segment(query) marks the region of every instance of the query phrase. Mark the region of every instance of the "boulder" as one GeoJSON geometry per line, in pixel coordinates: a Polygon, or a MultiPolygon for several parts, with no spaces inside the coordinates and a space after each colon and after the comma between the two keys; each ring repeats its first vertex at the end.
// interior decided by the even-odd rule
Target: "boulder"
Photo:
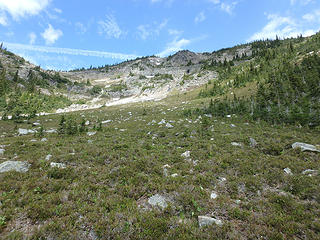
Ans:
{"type": "Polygon", "coordinates": [[[169,123],[167,123],[166,126],[168,128],[174,128],[172,127],[174,126],[169,123]]]}
{"type": "Polygon", "coordinates": [[[320,152],[319,148],[318,150],[314,145],[298,142],[294,142],[296,143],[292,144],[292,148],[295,149],[299,148],[302,150],[300,151],[305,151],[320,152]]]}
{"type": "Polygon", "coordinates": [[[187,159],[190,158],[190,153],[192,152],[189,151],[187,151],[183,153],[182,152],[181,156],[187,159]]]}
{"type": "Polygon", "coordinates": [[[168,206],[166,198],[158,194],[152,196],[148,199],[148,203],[152,206],[155,207],[161,207],[159,208],[164,209],[168,206]]]}
{"type": "Polygon", "coordinates": [[[307,169],[302,172],[303,175],[314,176],[318,175],[318,171],[317,170],[307,169]]]}
{"type": "Polygon", "coordinates": [[[96,132],[88,132],[87,134],[88,136],[92,136],[96,134],[96,132]]]}
{"type": "Polygon", "coordinates": [[[52,155],[50,154],[48,154],[45,159],[47,161],[49,161],[52,157],[52,155]]]}
{"type": "Polygon", "coordinates": [[[54,167],[62,169],[66,168],[66,165],[63,163],[59,163],[51,162],[50,165],[53,169],[54,167]]]}
{"type": "Polygon", "coordinates": [[[6,149],[1,149],[0,147],[0,156],[4,154],[5,150],[6,149]]]}
{"type": "Polygon", "coordinates": [[[206,216],[198,216],[199,227],[209,226],[210,225],[215,224],[220,226],[224,223],[221,220],[206,216]]]}
{"type": "Polygon", "coordinates": [[[256,140],[250,137],[249,142],[250,140],[250,147],[254,148],[258,145],[257,144],[256,140]]]}
{"type": "Polygon", "coordinates": [[[212,199],[216,199],[218,196],[216,192],[211,192],[210,197],[212,199]]]}
{"type": "Polygon", "coordinates": [[[285,174],[289,175],[293,175],[291,169],[289,168],[285,168],[284,171],[285,174]]]}
{"type": "Polygon", "coordinates": [[[18,134],[21,135],[26,135],[30,132],[26,129],[19,128],[18,130],[18,134]]]}
{"type": "Polygon", "coordinates": [[[30,167],[30,164],[26,162],[16,161],[7,161],[0,164],[0,173],[6,172],[13,171],[24,173],[28,171],[30,167]]]}

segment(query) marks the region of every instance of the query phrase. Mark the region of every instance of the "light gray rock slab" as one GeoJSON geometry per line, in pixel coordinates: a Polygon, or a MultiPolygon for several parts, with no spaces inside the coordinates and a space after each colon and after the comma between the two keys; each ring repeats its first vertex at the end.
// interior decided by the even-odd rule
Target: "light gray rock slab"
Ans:
{"type": "Polygon", "coordinates": [[[257,144],[256,140],[250,137],[249,142],[250,140],[250,147],[254,148],[258,145],[257,144]]]}
{"type": "Polygon", "coordinates": [[[167,123],[166,126],[168,128],[174,128],[172,127],[174,126],[169,123],[167,123]]]}
{"type": "Polygon", "coordinates": [[[26,162],[16,161],[7,161],[0,164],[0,173],[6,172],[13,171],[24,173],[28,171],[30,167],[30,164],[26,162]]]}
{"type": "Polygon", "coordinates": [[[59,163],[51,162],[50,165],[53,169],[54,167],[62,169],[66,168],[66,165],[63,163],[59,163]]]}
{"type": "Polygon", "coordinates": [[[87,134],[88,136],[92,136],[96,134],[96,132],[88,132],[87,134]]]}
{"type": "Polygon", "coordinates": [[[1,149],[0,147],[0,155],[3,155],[5,151],[5,149],[1,149]]]}
{"type": "Polygon", "coordinates": [[[50,154],[48,154],[45,159],[47,161],[49,161],[52,157],[52,155],[50,154]]]}
{"type": "Polygon", "coordinates": [[[189,151],[187,151],[183,153],[182,152],[181,156],[187,159],[190,158],[190,153],[192,152],[189,151]]]}
{"type": "Polygon", "coordinates": [[[206,216],[198,216],[199,227],[203,227],[208,226],[215,224],[219,226],[223,225],[223,222],[221,220],[214,218],[206,216]]]}
{"type": "Polygon", "coordinates": [[[318,171],[317,170],[307,169],[302,172],[303,175],[314,176],[318,175],[318,171]]]}
{"type": "Polygon", "coordinates": [[[26,135],[30,132],[26,129],[19,128],[18,130],[18,134],[21,135],[26,135]]]}
{"type": "Polygon", "coordinates": [[[293,174],[290,168],[285,168],[284,171],[285,174],[289,175],[293,175],[293,174]]]}
{"type": "Polygon", "coordinates": [[[302,150],[300,151],[305,151],[320,152],[320,150],[318,149],[313,145],[300,142],[296,142],[292,144],[292,148],[295,149],[299,148],[302,150]]]}
{"type": "Polygon", "coordinates": [[[231,145],[234,146],[241,147],[243,145],[241,143],[233,142],[231,142],[231,145]]]}
{"type": "Polygon", "coordinates": [[[157,206],[163,209],[167,207],[168,206],[166,198],[158,194],[152,196],[148,199],[148,203],[152,206],[155,207],[157,206]]]}

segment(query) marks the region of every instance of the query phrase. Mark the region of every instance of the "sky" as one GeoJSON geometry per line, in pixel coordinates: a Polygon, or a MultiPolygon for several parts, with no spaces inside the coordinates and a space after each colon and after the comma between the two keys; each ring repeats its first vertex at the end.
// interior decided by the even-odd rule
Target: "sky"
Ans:
{"type": "Polygon", "coordinates": [[[295,37],[300,34],[307,36],[314,34],[320,30],[320,0],[92,0],[88,1],[70,0],[0,0],[0,40],[7,49],[23,57],[32,63],[45,69],[66,70],[117,63],[137,57],[155,55],[163,57],[184,49],[196,52],[210,52],[239,44],[261,39],[271,39],[277,36],[282,38],[295,37]]]}

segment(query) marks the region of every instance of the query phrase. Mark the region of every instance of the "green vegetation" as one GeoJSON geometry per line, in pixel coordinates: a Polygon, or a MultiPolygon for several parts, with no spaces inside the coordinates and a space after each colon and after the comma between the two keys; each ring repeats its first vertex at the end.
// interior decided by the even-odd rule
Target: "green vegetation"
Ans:
{"type": "Polygon", "coordinates": [[[320,125],[320,121],[319,117],[320,113],[320,88],[319,84],[320,78],[320,57],[315,53],[309,54],[309,52],[303,53],[300,50],[316,51],[318,47],[316,44],[320,44],[320,37],[317,35],[307,41],[310,48],[303,48],[306,44],[303,39],[295,39],[282,41],[278,40],[272,41],[261,41],[253,43],[253,54],[249,62],[244,63],[231,68],[229,63],[219,64],[218,69],[220,76],[218,81],[214,81],[212,87],[202,90],[199,94],[200,97],[211,97],[220,96],[234,89],[245,87],[249,83],[253,82],[257,84],[257,92],[252,95],[248,95],[244,98],[238,98],[213,101],[205,111],[221,116],[234,113],[250,115],[254,119],[261,119],[273,122],[298,123],[305,125],[308,124],[314,126],[320,125]]]}
{"type": "Polygon", "coordinates": [[[114,84],[110,86],[107,90],[113,92],[120,92],[124,91],[128,89],[127,85],[122,83],[118,83],[120,84],[114,84]]]}
{"type": "MultiPolygon", "coordinates": [[[[1,155],[0,163],[9,160],[28,162],[31,166],[27,173],[10,172],[0,173],[0,236],[5,239],[258,239],[320,239],[319,217],[320,213],[320,153],[291,148],[294,142],[303,142],[312,144],[319,148],[319,78],[320,74],[319,35],[308,38],[253,42],[252,53],[236,56],[239,46],[217,52],[223,56],[224,51],[233,52],[236,57],[231,61],[215,62],[211,60],[204,62],[203,70],[219,72],[219,78],[211,80],[203,87],[187,93],[173,96],[161,101],[122,105],[60,115],[41,116],[29,121],[0,121],[0,146],[5,150],[1,155]],[[222,224],[199,227],[198,216],[210,216],[220,220],[222,224]],[[165,197],[168,205],[163,208],[150,206],[148,200],[157,194],[165,197]],[[16,131],[21,128],[33,130],[37,133],[18,136],[16,131]],[[51,167],[52,163],[64,163],[66,168],[51,167]]],[[[1,82],[4,105],[13,101],[12,92],[7,90],[7,82],[1,82]]],[[[20,96],[27,95],[16,103],[31,102],[27,96],[38,96],[31,85],[20,96]]],[[[116,91],[123,91],[127,86],[120,83],[110,87],[116,91]]],[[[170,76],[157,75],[158,80],[169,80],[170,76]]]]}

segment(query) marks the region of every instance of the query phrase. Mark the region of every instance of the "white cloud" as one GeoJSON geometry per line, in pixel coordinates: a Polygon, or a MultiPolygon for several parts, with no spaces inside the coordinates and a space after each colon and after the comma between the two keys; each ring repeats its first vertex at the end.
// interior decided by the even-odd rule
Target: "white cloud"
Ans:
{"type": "Polygon", "coordinates": [[[152,24],[139,25],[137,28],[138,32],[137,32],[139,36],[142,40],[146,40],[147,38],[152,37],[159,36],[161,31],[162,30],[167,26],[168,20],[166,19],[159,23],[155,22],[152,24]]]}
{"type": "Polygon", "coordinates": [[[106,18],[108,18],[104,21],[102,21],[102,20],[98,22],[99,28],[98,34],[103,35],[107,38],[114,38],[119,39],[121,35],[123,35],[125,34],[120,28],[114,16],[112,15],[107,15],[106,18]]]}
{"type": "Polygon", "coordinates": [[[228,4],[230,3],[221,3],[220,7],[222,11],[224,11],[229,14],[231,15],[232,14],[235,7],[238,3],[239,2],[231,2],[233,3],[228,4]]]}
{"type": "Polygon", "coordinates": [[[4,26],[7,26],[8,24],[7,17],[5,13],[4,12],[0,12],[0,24],[4,26]]]}
{"type": "Polygon", "coordinates": [[[309,22],[320,22],[320,9],[319,9],[317,10],[316,10],[310,13],[305,14],[302,18],[306,21],[309,22]]]}
{"type": "Polygon", "coordinates": [[[29,44],[33,45],[35,43],[37,36],[34,32],[31,32],[29,35],[29,44]]]}
{"type": "Polygon", "coordinates": [[[62,10],[58,8],[54,8],[54,11],[57,13],[61,14],[62,12],[62,10]]]}
{"type": "Polygon", "coordinates": [[[312,2],[314,2],[314,0],[290,0],[290,4],[293,5],[297,4],[298,3],[303,5],[307,5],[312,2]]]}
{"type": "Polygon", "coordinates": [[[76,22],[75,25],[77,32],[77,33],[81,34],[85,34],[87,31],[87,27],[83,24],[80,22],[76,22]]]}
{"type": "Polygon", "coordinates": [[[47,29],[41,34],[45,41],[47,45],[50,45],[55,43],[63,34],[63,32],[59,29],[54,29],[51,24],[49,24],[47,29]]]}
{"type": "Polygon", "coordinates": [[[175,38],[172,42],[168,43],[165,49],[161,52],[157,54],[158,56],[163,57],[168,56],[168,55],[176,52],[181,50],[192,42],[192,40],[190,40],[183,38],[181,39],[175,38]]]}
{"type": "Polygon", "coordinates": [[[178,36],[182,35],[184,31],[180,30],[182,31],[174,29],[169,29],[168,31],[169,35],[178,36]]]}
{"type": "Polygon", "coordinates": [[[76,55],[87,56],[105,58],[109,58],[123,60],[133,59],[138,57],[137,55],[129,54],[115,53],[99,51],[83,50],[79,49],[61,48],[52,47],[44,46],[29,45],[3,42],[4,46],[8,48],[10,50],[14,52],[17,51],[29,51],[47,53],[64,54],[69,55],[73,55],[78,56],[76,55]]]}
{"type": "Polygon", "coordinates": [[[239,3],[236,1],[234,1],[230,3],[224,2],[226,1],[216,0],[207,0],[210,2],[214,4],[219,6],[220,10],[221,10],[231,15],[233,14],[233,11],[236,6],[239,3]]]}
{"type": "Polygon", "coordinates": [[[205,21],[206,17],[203,11],[199,13],[195,18],[195,20],[194,18],[195,23],[199,23],[205,21]]]}
{"type": "Polygon", "coordinates": [[[15,20],[17,20],[22,17],[24,17],[30,15],[36,15],[38,14],[48,6],[51,0],[0,0],[0,10],[8,12],[15,20]]]}
{"type": "Polygon", "coordinates": [[[166,6],[170,7],[174,1],[175,0],[150,0],[150,1],[152,4],[157,3],[164,2],[166,6]]]}
{"type": "Polygon", "coordinates": [[[295,37],[301,34],[304,36],[309,36],[315,33],[317,31],[314,29],[309,28],[302,22],[298,22],[294,19],[290,17],[283,17],[275,14],[271,14],[267,16],[268,22],[262,29],[262,30],[253,34],[248,40],[249,41],[265,39],[275,39],[276,36],[283,38],[295,37]]]}

